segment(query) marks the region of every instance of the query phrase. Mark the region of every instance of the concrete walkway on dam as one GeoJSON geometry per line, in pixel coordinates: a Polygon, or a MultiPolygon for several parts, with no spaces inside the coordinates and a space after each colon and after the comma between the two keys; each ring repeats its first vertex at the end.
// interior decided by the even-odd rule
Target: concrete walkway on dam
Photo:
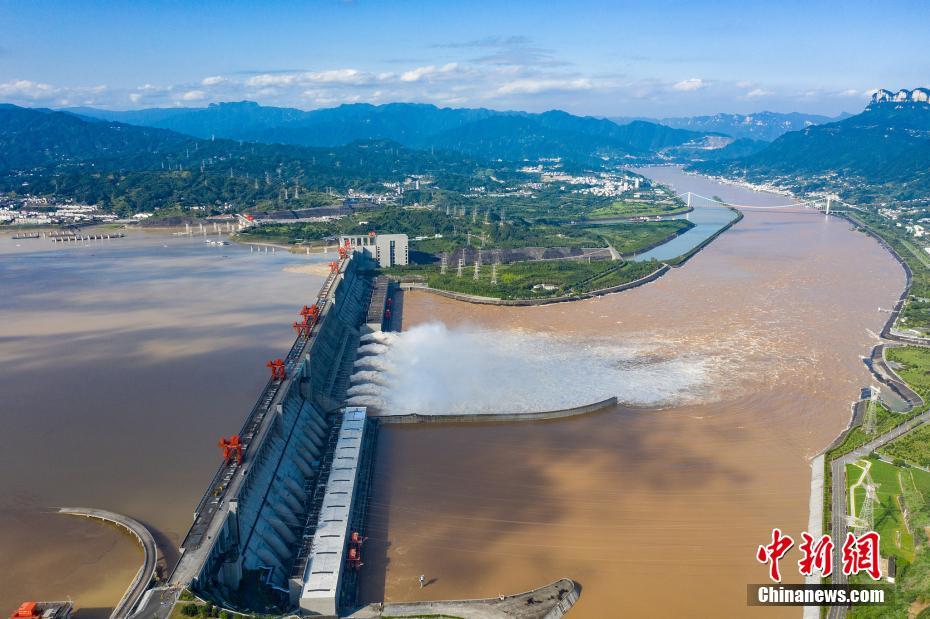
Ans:
{"type": "Polygon", "coordinates": [[[61,507],[58,513],[95,519],[116,525],[126,530],[136,538],[143,550],[143,563],[127,590],[110,615],[110,619],[122,619],[127,617],[145,593],[154,577],[158,558],[157,547],[154,538],[144,525],[132,518],[109,511],[91,508],[69,507],[61,507]]]}
{"type": "Polygon", "coordinates": [[[580,597],[581,589],[579,584],[569,579],[562,579],[546,586],[523,593],[492,598],[468,600],[409,602],[405,603],[371,604],[350,615],[350,619],[374,619],[384,617],[466,617],[470,619],[554,619],[564,616],[580,597]]]}

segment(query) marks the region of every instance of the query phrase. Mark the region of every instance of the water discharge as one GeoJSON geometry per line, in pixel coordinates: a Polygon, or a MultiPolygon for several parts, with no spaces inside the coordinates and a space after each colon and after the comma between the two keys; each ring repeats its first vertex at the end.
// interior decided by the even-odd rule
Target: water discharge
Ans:
{"type": "MultiPolygon", "coordinates": [[[[383,350],[379,357],[364,357],[356,366],[379,369],[381,386],[369,384],[365,394],[376,397],[365,402],[379,401],[383,414],[473,414],[505,411],[515,413],[564,409],[616,396],[623,403],[636,406],[661,406],[708,397],[713,377],[720,365],[711,355],[693,353],[666,357],[657,346],[646,343],[632,344],[594,339],[560,337],[556,334],[541,335],[519,330],[504,331],[465,326],[450,328],[437,321],[415,326],[393,338],[390,345],[379,345],[383,350]]],[[[362,399],[352,399],[353,403],[363,404],[362,399]]],[[[351,390],[350,395],[362,394],[351,390]]]]}

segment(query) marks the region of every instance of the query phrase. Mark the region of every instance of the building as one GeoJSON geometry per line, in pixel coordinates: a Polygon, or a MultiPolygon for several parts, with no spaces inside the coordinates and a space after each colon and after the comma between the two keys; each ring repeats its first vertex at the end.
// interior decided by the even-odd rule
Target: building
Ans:
{"type": "Polygon", "coordinates": [[[372,232],[367,235],[341,236],[339,240],[340,247],[348,247],[353,251],[360,251],[377,261],[382,268],[388,268],[394,266],[403,266],[409,264],[408,238],[406,234],[377,234],[372,232]]]}

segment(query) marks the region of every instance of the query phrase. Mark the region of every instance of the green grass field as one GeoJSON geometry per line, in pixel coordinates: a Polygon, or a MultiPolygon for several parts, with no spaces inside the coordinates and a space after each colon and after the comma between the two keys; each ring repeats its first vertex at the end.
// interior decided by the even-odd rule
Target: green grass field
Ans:
{"type": "Polygon", "coordinates": [[[668,215],[686,212],[687,208],[680,204],[664,204],[651,202],[649,203],[619,200],[607,205],[601,206],[591,211],[589,219],[607,219],[612,218],[668,215]]]}
{"type": "Polygon", "coordinates": [[[903,380],[926,400],[930,400],[930,349],[912,346],[889,348],[886,351],[887,360],[905,366],[895,370],[903,380]]]}
{"type": "MultiPolygon", "coordinates": [[[[875,529],[881,536],[881,551],[883,556],[893,555],[908,562],[914,561],[914,534],[909,530],[902,509],[902,490],[898,472],[909,471],[877,459],[870,459],[869,475],[877,487],[876,493],[878,502],[874,507],[874,519],[875,529]]],[[[847,489],[859,479],[862,468],[854,463],[847,466],[847,489]]],[[[856,514],[861,515],[866,493],[864,485],[857,488],[854,496],[856,503],[856,514]]]]}

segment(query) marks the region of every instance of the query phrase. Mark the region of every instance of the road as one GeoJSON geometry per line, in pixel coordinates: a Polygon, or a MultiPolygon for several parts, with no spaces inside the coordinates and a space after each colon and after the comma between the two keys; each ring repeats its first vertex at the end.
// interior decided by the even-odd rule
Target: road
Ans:
{"type": "Polygon", "coordinates": [[[110,619],[123,619],[129,616],[130,612],[142,597],[149,586],[155,574],[157,559],[157,549],[154,538],[144,525],[129,517],[109,511],[91,508],[64,507],[59,509],[58,513],[96,519],[120,526],[132,534],[142,547],[144,555],[143,565],[137,573],[127,590],[110,615],[110,619]]]}
{"type": "MultiPolygon", "coordinates": [[[[842,562],[841,549],[847,532],[846,525],[846,465],[866,456],[877,449],[919,426],[930,421],[930,410],[927,411],[875,438],[849,453],[831,461],[831,471],[832,475],[831,488],[831,529],[834,542],[834,567],[833,580],[834,584],[846,584],[847,580],[841,569],[842,562]]],[[[831,619],[838,619],[844,617],[846,613],[845,607],[830,607],[827,617],[831,619]]]]}

